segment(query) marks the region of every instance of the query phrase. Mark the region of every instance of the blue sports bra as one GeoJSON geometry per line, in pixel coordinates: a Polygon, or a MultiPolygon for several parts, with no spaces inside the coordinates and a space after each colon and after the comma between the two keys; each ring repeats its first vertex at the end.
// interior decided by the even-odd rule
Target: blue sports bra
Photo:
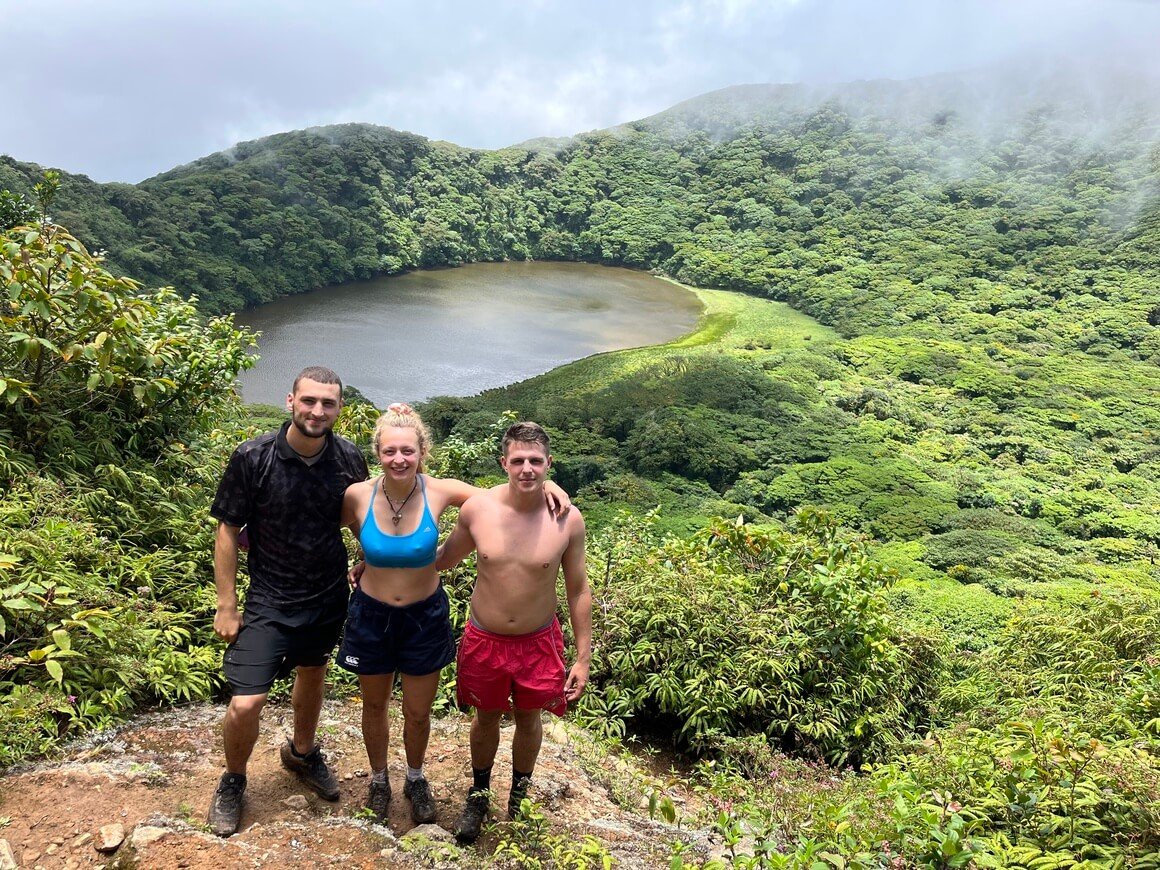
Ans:
{"type": "Polygon", "coordinates": [[[388,535],[380,529],[373,512],[374,499],[380,484],[377,478],[372,488],[372,497],[362,524],[359,537],[366,562],[375,568],[416,568],[428,566],[435,561],[438,542],[438,527],[428,508],[424,476],[420,475],[419,480],[422,490],[424,507],[419,526],[414,532],[406,535],[388,535]]]}

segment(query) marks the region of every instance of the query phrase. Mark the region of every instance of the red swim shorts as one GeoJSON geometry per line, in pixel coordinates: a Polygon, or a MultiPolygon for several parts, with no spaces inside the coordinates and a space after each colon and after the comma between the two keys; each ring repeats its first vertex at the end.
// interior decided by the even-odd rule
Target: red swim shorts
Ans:
{"type": "Polygon", "coordinates": [[[521,710],[545,709],[560,717],[566,711],[565,688],[564,642],[559,621],[553,617],[552,622],[536,632],[522,635],[501,635],[484,630],[469,619],[460,643],[457,660],[457,696],[460,706],[472,706],[485,711],[509,710],[512,705],[521,710]]]}

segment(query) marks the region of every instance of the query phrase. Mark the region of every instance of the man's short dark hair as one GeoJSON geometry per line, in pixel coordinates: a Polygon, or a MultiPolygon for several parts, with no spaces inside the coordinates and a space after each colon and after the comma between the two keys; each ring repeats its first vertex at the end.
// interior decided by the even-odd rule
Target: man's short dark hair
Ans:
{"type": "Polygon", "coordinates": [[[526,421],[513,424],[504,433],[501,444],[503,456],[507,455],[510,445],[515,442],[527,444],[540,444],[544,449],[545,453],[550,454],[550,439],[546,431],[537,423],[526,421]]]}
{"type": "Polygon", "coordinates": [[[305,379],[309,379],[322,384],[337,384],[341,395],[343,387],[342,382],[338,375],[332,370],[328,368],[320,366],[311,366],[302,370],[294,380],[291,392],[295,394],[301,380],[305,379]]]}

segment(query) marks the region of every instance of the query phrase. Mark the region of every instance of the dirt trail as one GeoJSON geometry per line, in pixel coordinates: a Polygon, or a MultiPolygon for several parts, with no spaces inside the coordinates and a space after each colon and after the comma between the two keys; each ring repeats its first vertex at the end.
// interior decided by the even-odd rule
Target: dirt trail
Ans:
{"type": "MultiPolygon", "coordinates": [[[[361,813],[367,792],[367,766],[358,725],[361,710],[356,701],[328,702],[321,720],[320,739],[343,784],[340,801],[331,804],[316,797],[280,766],[278,750],[289,731],[290,708],[272,705],[263,714],[262,734],[250,765],[245,809],[239,834],[224,840],[205,833],[203,821],[222,767],[218,730],[224,707],[199,705],[141,716],[122,729],[69,749],[60,760],[11,772],[0,779],[0,870],[6,870],[5,842],[18,868],[142,867],[151,870],[229,867],[447,867],[487,865],[508,825],[500,825],[486,833],[475,846],[459,848],[450,835],[471,777],[466,745],[469,719],[459,714],[435,720],[425,768],[439,809],[436,824],[415,830],[401,786],[405,765],[400,742],[401,722],[393,720],[390,775],[394,792],[388,827],[371,823],[361,813]],[[99,852],[103,830],[119,824],[127,841],[113,853],[99,852]]],[[[619,792],[630,804],[647,800],[649,774],[624,759],[600,758],[585,738],[562,723],[545,724],[545,742],[531,793],[548,821],[547,835],[574,843],[589,833],[603,843],[618,867],[666,867],[672,842],[679,838],[703,856],[711,846],[707,836],[649,820],[647,810],[624,810],[611,796],[619,792]]],[[[510,782],[510,728],[505,727],[494,779],[493,810],[502,812],[510,782]]],[[[679,807],[691,806],[696,798],[676,787],[665,790],[679,807]]]]}

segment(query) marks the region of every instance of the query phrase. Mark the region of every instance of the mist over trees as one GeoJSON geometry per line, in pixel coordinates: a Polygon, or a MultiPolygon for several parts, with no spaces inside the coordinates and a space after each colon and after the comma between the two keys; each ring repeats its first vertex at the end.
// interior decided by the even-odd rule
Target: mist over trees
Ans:
{"type": "MultiPolygon", "coordinates": [[[[851,332],[879,325],[896,315],[890,300],[914,283],[939,293],[925,277],[882,270],[948,238],[971,240],[929,264],[944,280],[1001,278],[1019,261],[1078,245],[1107,247],[1150,201],[1148,144],[1157,138],[1155,90],[1115,78],[1090,83],[1066,68],[1035,78],[1025,70],[1001,70],[904,82],[868,82],[824,90],[802,86],[742,86],[706,95],[639,122],[565,141],[489,152],[473,151],[384,128],[354,124],[292,132],[245,143],[134,185],[93,183],[81,176],[65,176],[56,216],[90,246],[108,252],[110,265],[148,283],[175,284],[212,313],[234,310],[316,287],[409,269],[495,259],[575,259],[662,270],[691,282],[763,293],[792,301],[851,332]],[[800,284],[825,274],[827,299],[812,301],[800,284]],[[984,263],[962,263],[977,250],[984,263]]],[[[25,194],[39,175],[38,168],[3,158],[0,186],[25,194]]]]}

